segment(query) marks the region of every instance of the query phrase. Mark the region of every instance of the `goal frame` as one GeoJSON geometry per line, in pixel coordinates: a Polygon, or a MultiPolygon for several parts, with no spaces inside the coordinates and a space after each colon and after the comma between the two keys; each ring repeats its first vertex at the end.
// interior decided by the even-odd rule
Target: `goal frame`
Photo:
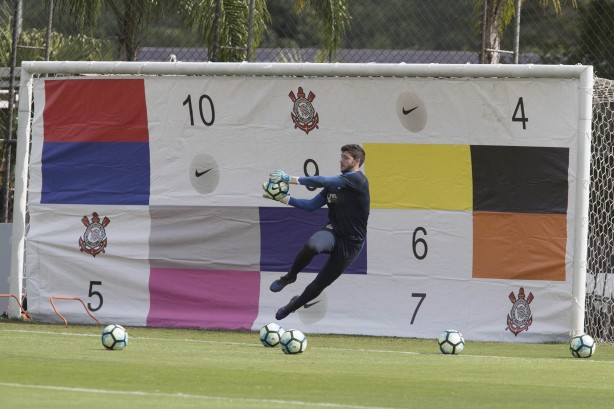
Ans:
{"type": "MultiPolygon", "coordinates": [[[[578,157],[576,181],[577,191],[575,196],[574,247],[571,318],[571,336],[584,333],[589,208],[593,75],[593,67],[578,65],[486,65],[456,64],[388,64],[306,63],[211,63],[165,62],[67,62],[22,62],[19,94],[17,155],[15,169],[15,187],[12,240],[12,258],[10,274],[10,293],[16,295],[22,294],[24,264],[29,146],[31,131],[31,109],[33,97],[33,79],[35,75],[51,74],[60,75],[94,74],[103,75],[176,75],[231,76],[362,77],[484,78],[558,78],[579,80],[580,91],[578,134],[578,157]]],[[[20,316],[20,307],[11,299],[8,310],[9,317],[16,318],[20,316]]]]}

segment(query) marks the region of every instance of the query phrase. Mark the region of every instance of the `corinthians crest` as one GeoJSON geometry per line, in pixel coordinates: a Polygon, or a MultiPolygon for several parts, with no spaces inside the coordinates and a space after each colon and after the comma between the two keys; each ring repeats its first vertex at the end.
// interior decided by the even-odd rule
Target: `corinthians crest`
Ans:
{"type": "Polygon", "coordinates": [[[110,222],[109,218],[105,216],[101,221],[97,213],[93,211],[91,221],[86,215],[81,219],[82,223],[87,227],[83,235],[79,240],[80,250],[89,254],[95,257],[99,253],[104,253],[107,245],[107,238],[105,228],[110,222]]]}
{"type": "Polygon", "coordinates": [[[290,91],[289,96],[294,103],[294,104],[291,114],[292,119],[295,125],[295,129],[299,128],[307,134],[314,129],[318,127],[319,118],[318,114],[315,110],[312,103],[315,98],[315,94],[311,90],[306,98],[302,87],[298,87],[298,92],[295,96],[294,91],[290,91]]]}
{"type": "Polygon", "coordinates": [[[509,294],[509,298],[513,305],[511,310],[507,317],[507,329],[511,331],[516,336],[521,332],[527,330],[532,323],[532,313],[529,305],[535,297],[531,292],[525,300],[525,295],[524,288],[520,287],[517,298],[513,291],[509,294]]]}

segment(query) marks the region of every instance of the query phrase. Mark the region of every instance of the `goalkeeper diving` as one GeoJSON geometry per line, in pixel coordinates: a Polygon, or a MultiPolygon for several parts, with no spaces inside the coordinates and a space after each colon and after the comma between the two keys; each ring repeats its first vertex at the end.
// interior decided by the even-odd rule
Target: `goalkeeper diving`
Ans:
{"type": "Polygon", "coordinates": [[[277,201],[303,210],[314,211],[327,204],[328,210],[328,220],[325,226],[313,233],[296,256],[289,271],[271,284],[270,288],[271,292],[278,292],[288,285],[296,281],[297,276],[312,260],[317,254],[324,253],[329,255],[324,265],[313,280],[300,295],[292,297],[288,304],[278,309],[276,319],[281,320],[320,295],[323,290],[331,284],[358,258],[366,240],[367,226],[370,209],[370,196],[368,179],[360,169],[365,160],[365,152],[361,146],[356,144],[348,144],[341,147],[340,168],[341,174],[334,176],[291,176],[280,170],[276,170],[269,175],[269,182],[284,181],[288,183],[323,189],[311,199],[300,199],[285,195],[271,196],[266,189],[266,182],[263,186],[265,198],[277,201]]]}

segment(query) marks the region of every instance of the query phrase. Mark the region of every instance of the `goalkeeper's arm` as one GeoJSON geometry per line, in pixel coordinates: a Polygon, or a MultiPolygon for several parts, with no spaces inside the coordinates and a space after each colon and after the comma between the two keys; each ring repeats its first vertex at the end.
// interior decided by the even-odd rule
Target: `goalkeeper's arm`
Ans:
{"type": "Polygon", "coordinates": [[[327,199],[326,194],[322,191],[312,198],[310,199],[302,199],[291,197],[287,203],[291,206],[301,209],[309,211],[314,211],[322,207],[327,203],[327,199]]]}
{"type": "Polygon", "coordinates": [[[310,211],[314,211],[324,206],[327,202],[327,198],[326,194],[324,190],[318,193],[317,195],[310,199],[300,199],[292,197],[288,194],[282,197],[279,195],[274,197],[267,191],[266,187],[267,183],[263,183],[262,185],[263,191],[264,189],[263,197],[271,200],[275,200],[288,205],[305,210],[310,211]]]}
{"type": "Polygon", "coordinates": [[[312,187],[320,188],[327,187],[338,188],[345,187],[344,180],[340,175],[335,176],[305,176],[297,177],[297,184],[312,187]]]}
{"type": "Polygon", "coordinates": [[[294,176],[287,174],[281,170],[277,170],[269,174],[269,180],[272,182],[284,181],[291,184],[298,184],[307,186],[320,188],[323,187],[334,187],[339,188],[344,187],[344,180],[340,175],[334,176],[294,176]]]}

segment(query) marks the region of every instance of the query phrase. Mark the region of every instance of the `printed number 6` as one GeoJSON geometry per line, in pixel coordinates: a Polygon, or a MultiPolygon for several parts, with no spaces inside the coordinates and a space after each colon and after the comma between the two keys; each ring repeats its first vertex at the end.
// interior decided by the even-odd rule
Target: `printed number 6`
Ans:
{"type": "Polygon", "coordinates": [[[417,227],[413,233],[412,244],[412,248],[414,256],[419,260],[423,259],[427,256],[428,250],[427,242],[422,238],[416,238],[416,234],[421,231],[426,237],[427,233],[423,227],[417,227]],[[420,244],[423,250],[422,254],[419,254],[416,247],[420,244]]]}

